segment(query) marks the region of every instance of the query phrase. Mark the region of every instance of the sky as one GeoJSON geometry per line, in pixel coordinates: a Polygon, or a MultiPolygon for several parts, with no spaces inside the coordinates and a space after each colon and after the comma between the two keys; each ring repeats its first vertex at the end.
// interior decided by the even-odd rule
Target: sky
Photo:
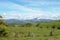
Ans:
{"type": "Polygon", "coordinates": [[[57,20],[55,19],[60,19],[60,0],[0,0],[0,15],[3,16],[4,19],[31,19],[35,18],[48,19],[52,19],[57,20]]]}

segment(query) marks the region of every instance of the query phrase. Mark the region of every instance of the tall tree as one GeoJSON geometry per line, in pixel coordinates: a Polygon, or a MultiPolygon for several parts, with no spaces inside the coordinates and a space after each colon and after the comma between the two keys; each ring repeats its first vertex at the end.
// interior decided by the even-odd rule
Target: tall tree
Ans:
{"type": "Polygon", "coordinates": [[[0,16],[0,25],[4,24],[2,25],[6,24],[5,23],[3,19],[2,18],[4,17],[0,16]]]}

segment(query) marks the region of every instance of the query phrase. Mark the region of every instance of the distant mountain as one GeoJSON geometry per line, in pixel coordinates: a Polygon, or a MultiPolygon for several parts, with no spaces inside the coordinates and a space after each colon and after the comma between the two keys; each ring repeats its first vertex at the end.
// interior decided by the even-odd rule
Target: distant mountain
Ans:
{"type": "Polygon", "coordinates": [[[48,19],[39,19],[40,22],[50,22],[54,20],[48,19]]]}
{"type": "Polygon", "coordinates": [[[38,22],[50,22],[54,20],[48,19],[41,19],[35,18],[33,19],[24,20],[12,19],[4,19],[5,23],[8,24],[23,24],[29,22],[33,23],[38,22]]]}
{"type": "Polygon", "coordinates": [[[13,24],[11,25],[18,24],[24,24],[25,22],[20,20],[14,19],[8,19],[4,20],[6,24],[13,24]]]}
{"type": "Polygon", "coordinates": [[[23,21],[30,22],[38,22],[36,21],[43,22],[50,22],[54,20],[49,19],[45,19],[35,18],[33,19],[25,20],[23,21]]]}

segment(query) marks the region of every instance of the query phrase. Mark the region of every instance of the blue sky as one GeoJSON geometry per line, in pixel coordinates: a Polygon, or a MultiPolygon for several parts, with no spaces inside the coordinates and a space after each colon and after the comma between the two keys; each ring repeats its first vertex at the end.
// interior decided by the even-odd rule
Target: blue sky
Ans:
{"type": "Polygon", "coordinates": [[[60,0],[0,0],[0,15],[4,16],[3,17],[3,18],[8,19],[14,18],[17,19],[32,19],[38,17],[38,18],[51,19],[60,19],[60,0]]]}

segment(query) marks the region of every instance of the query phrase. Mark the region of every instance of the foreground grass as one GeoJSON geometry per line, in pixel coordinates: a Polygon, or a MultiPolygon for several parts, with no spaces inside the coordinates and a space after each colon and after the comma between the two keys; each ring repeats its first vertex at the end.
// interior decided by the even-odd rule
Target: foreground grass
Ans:
{"type": "Polygon", "coordinates": [[[56,29],[55,28],[53,34],[55,35],[51,36],[50,35],[51,28],[43,28],[35,27],[31,26],[33,27],[8,27],[9,32],[9,36],[7,37],[0,37],[0,40],[60,40],[60,30],[56,29]]]}

